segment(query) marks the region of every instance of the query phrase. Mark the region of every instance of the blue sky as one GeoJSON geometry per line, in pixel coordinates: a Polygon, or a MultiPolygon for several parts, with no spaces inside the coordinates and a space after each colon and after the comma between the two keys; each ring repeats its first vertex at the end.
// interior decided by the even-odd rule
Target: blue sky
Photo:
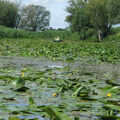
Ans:
{"type": "MultiPolygon", "coordinates": [[[[22,3],[26,5],[31,4],[35,4],[45,6],[47,10],[49,10],[51,14],[50,25],[50,27],[57,28],[64,28],[68,26],[68,25],[65,21],[65,20],[67,13],[65,10],[66,8],[67,5],[68,7],[68,0],[22,0],[22,3]]],[[[13,1],[15,0],[11,0],[13,1]]]]}

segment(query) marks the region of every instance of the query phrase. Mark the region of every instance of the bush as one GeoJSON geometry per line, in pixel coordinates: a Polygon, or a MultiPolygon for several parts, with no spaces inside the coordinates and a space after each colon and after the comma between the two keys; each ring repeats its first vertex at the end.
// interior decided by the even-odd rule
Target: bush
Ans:
{"type": "Polygon", "coordinates": [[[31,33],[27,31],[22,30],[18,30],[14,29],[1,26],[0,27],[0,38],[26,38],[30,37],[31,39],[31,33]]]}

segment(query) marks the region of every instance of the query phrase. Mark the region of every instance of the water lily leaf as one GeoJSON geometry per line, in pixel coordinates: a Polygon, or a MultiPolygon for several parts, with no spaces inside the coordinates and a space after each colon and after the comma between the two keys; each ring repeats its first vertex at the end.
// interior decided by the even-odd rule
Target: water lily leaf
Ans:
{"type": "Polygon", "coordinates": [[[112,104],[106,100],[102,99],[98,99],[97,101],[98,101],[105,104],[112,104]]]}
{"type": "Polygon", "coordinates": [[[46,113],[50,116],[51,120],[62,120],[57,114],[54,110],[53,112],[53,109],[50,107],[45,107],[42,109],[46,112],[48,112],[46,113]]]}
{"type": "Polygon", "coordinates": [[[3,98],[4,100],[11,101],[15,101],[15,99],[11,97],[12,98],[3,98]]]}
{"type": "Polygon", "coordinates": [[[113,87],[106,92],[112,93],[116,93],[120,90],[120,86],[118,87],[119,86],[115,86],[113,87]]]}
{"type": "Polygon", "coordinates": [[[22,120],[17,117],[9,117],[9,120],[22,120]]]}
{"type": "Polygon", "coordinates": [[[34,100],[32,97],[29,97],[29,105],[35,105],[35,101],[34,100]]]}
{"type": "Polygon", "coordinates": [[[120,106],[113,105],[111,104],[107,104],[109,105],[105,105],[105,106],[114,110],[120,111],[120,106]]]}
{"type": "Polygon", "coordinates": [[[90,91],[89,87],[82,86],[78,88],[72,95],[73,96],[74,96],[87,97],[90,92],[90,91]]]}
{"type": "Polygon", "coordinates": [[[11,114],[16,115],[21,113],[18,111],[12,111],[11,114]]]}
{"type": "Polygon", "coordinates": [[[80,87],[71,95],[76,97],[77,95],[78,97],[80,90],[81,92],[82,87],[80,87]]]}
{"type": "Polygon", "coordinates": [[[15,89],[15,91],[20,92],[26,92],[29,88],[24,86],[22,87],[21,87],[17,89],[15,89]]]}
{"type": "Polygon", "coordinates": [[[101,120],[120,120],[120,118],[117,117],[113,115],[103,115],[101,116],[97,116],[100,117],[101,120]]]}
{"type": "Polygon", "coordinates": [[[61,86],[58,92],[61,93],[62,93],[64,89],[63,85],[62,88],[61,86]]]}
{"type": "Polygon", "coordinates": [[[79,120],[79,117],[75,117],[74,120],[79,120]]]}
{"type": "Polygon", "coordinates": [[[115,83],[115,79],[114,81],[112,80],[106,80],[106,84],[107,83],[113,86],[120,86],[120,84],[119,83],[115,83]]]}
{"type": "Polygon", "coordinates": [[[15,79],[11,82],[11,86],[12,85],[14,89],[18,89],[24,86],[25,84],[25,79],[21,77],[17,79],[15,79]]]}
{"type": "Polygon", "coordinates": [[[46,112],[48,112],[46,113],[50,116],[51,120],[73,120],[67,116],[67,115],[63,113],[59,114],[61,113],[56,111],[50,107],[45,107],[42,109],[46,112]]]}

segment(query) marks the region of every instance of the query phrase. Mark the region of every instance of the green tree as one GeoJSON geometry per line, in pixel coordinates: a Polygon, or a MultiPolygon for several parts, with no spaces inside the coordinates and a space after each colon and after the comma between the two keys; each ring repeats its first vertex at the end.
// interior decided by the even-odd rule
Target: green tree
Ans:
{"type": "Polygon", "coordinates": [[[66,21],[70,23],[70,29],[76,31],[80,33],[81,30],[85,28],[88,28],[93,27],[98,33],[98,37],[100,42],[101,41],[103,37],[110,33],[111,27],[116,24],[119,24],[120,22],[120,0],[69,0],[69,6],[67,7],[67,11],[69,14],[66,19],[66,21]]]}
{"type": "Polygon", "coordinates": [[[106,36],[106,35],[110,33],[111,29],[112,26],[116,24],[119,24],[120,22],[120,0],[89,0],[89,1],[86,6],[86,8],[87,12],[90,17],[90,21],[91,23],[94,27],[98,33],[99,42],[100,41],[102,41],[102,38],[106,36]]]}
{"type": "Polygon", "coordinates": [[[35,31],[44,29],[49,26],[50,12],[45,9],[45,7],[38,5],[40,6],[33,5],[29,5],[27,6],[23,9],[23,13],[21,14],[22,16],[20,21],[19,28],[27,30],[35,31]]]}
{"type": "Polygon", "coordinates": [[[69,0],[69,5],[66,10],[69,14],[66,18],[66,20],[70,25],[70,27],[71,31],[76,32],[78,32],[81,37],[81,39],[83,39],[81,35],[81,31],[85,30],[84,31],[91,27],[91,26],[88,14],[86,12],[86,2],[88,1],[78,0],[69,0]]]}
{"type": "Polygon", "coordinates": [[[108,30],[110,30],[112,26],[112,25],[119,24],[120,22],[120,0],[108,0],[107,3],[106,7],[108,12],[107,14],[108,16],[108,30]]]}
{"type": "Polygon", "coordinates": [[[0,25],[7,26],[5,27],[10,27],[14,28],[16,24],[16,20],[18,15],[18,6],[12,2],[5,0],[0,0],[0,25]]]}

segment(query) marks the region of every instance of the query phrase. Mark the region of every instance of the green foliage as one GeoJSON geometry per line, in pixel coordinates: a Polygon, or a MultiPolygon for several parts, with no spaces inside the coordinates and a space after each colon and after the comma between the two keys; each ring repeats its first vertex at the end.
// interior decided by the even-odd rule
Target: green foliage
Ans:
{"type": "Polygon", "coordinates": [[[67,11],[69,14],[66,19],[66,21],[70,23],[70,27],[72,31],[78,32],[80,36],[80,38],[84,39],[87,38],[87,35],[83,35],[83,30],[85,34],[89,28],[92,28],[96,30],[97,31],[96,34],[98,34],[99,41],[101,41],[103,37],[104,37],[109,34],[110,34],[111,27],[116,24],[119,24],[120,22],[120,1],[118,0],[112,1],[114,0],[84,0],[86,1],[80,0],[70,0],[69,2],[69,6],[67,7],[67,11]]]}
{"type": "Polygon", "coordinates": [[[49,26],[50,12],[45,9],[45,7],[38,5],[40,6],[33,5],[29,5],[25,7],[24,7],[20,22],[19,27],[19,28],[27,30],[35,31],[40,30],[42,30],[48,27],[49,26]]]}
{"type": "Polygon", "coordinates": [[[58,36],[61,38],[59,39],[66,40],[70,40],[68,41],[72,40],[75,41],[79,40],[79,34],[77,33],[72,33],[71,31],[65,30],[61,31],[53,30],[45,30],[47,31],[37,32],[35,33],[34,36],[42,39],[49,39],[54,40],[55,37],[58,36]]]}
{"type": "MultiPolygon", "coordinates": [[[[52,62],[48,60],[44,59],[37,58],[11,57],[0,56],[0,96],[1,94],[0,101],[0,115],[1,113],[0,119],[6,119],[15,120],[24,119],[29,120],[33,119],[36,120],[40,119],[61,120],[79,120],[87,119],[91,118],[101,120],[101,119],[106,120],[119,120],[120,118],[119,114],[120,110],[120,101],[119,103],[120,98],[119,93],[120,95],[120,85],[118,84],[112,86],[107,83],[108,77],[107,73],[114,77],[114,83],[119,83],[119,65],[110,64],[106,64],[102,63],[103,64],[92,65],[87,63],[87,65],[78,62],[82,59],[73,63],[68,64],[57,61],[58,62],[52,62]],[[29,88],[27,91],[15,91],[12,86],[11,82],[18,80],[18,84],[21,84],[21,79],[20,79],[21,72],[25,74],[24,78],[26,87],[29,88]],[[114,72],[118,71],[115,77],[114,72]],[[88,75],[87,70],[89,73],[88,75]]],[[[100,44],[107,46],[102,43],[97,44],[88,42],[88,43],[96,46],[100,44]]],[[[28,44],[23,44],[22,53],[25,49],[28,44]]],[[[22,43],[28,42],[30,41],[22,39],[22,43]]],[[[65,51],[68,46],[64,45],[64,51],[65,51]]],[[[51,46],[46,46],[46,51],[47,49],[51,46]]],[[[37,49],[42,49],[39,47],[34,47],[37,49]]],[[[34,42],[38,40],[33,39],[34,42]]],[[[84,44],[81,42],[82,46],[84,44]]],[[[48,44],[48,41],[45,43],[48,44]]],[[[55,45],[59,45],[59,43],[55,45]]],[[[72,43],[72,45],[76,43],[72,43]]],[[[13,51],[16,49],[12,49],[13,51]]],[[[68,48],[71,49],[72,47],[68,48]]],[[[108,78],[111,79],[112,77],[108,78]]],[[[43,44],[40,45],[43,46],[43,44]]],[[[14,39],[13,42],[14,44],[14,39]]]]}
{"type": "Polygon", "coordinates": [[[109,27],[115,24],[116,24],[120,23],[120,1],[118,0],[113,0],[115,1],[111,0],[107,0],[107,2],[106,6],[108,19],[109,27]]]}
{"type": "Polygon", "coordinates": [[[56,112],[55,113],[51,107],[45,107],[44,109],[45,113],[46,111],[48,115],[49,114],[51,120],[62,120],[58,115],[56,112]]]}
{"type": "Polygon", "coordinates": [[[0,38],[28,38],[32,37],[33,33],[31,32],[26,31],[22,30],[18,30],[10,28],[5,28],[7,27],[0,26],[0,38]]]}
{"type": "Polygon", "coordinates": [[[85,6],[86,1],[85,3],[83,0],[75,0],[77,1],[73,0],[70,0],[69,3],[69,5],[66,10],[69,14],[66,19],[66,21],[70,23],[70,27],[71,31],[76,32],[78,32],[80,36],[80,39],[85,39],[86,37],[87,36],[83,33],[87,33],[86,32],[90,26],[90,22],[89,17],[86,13],[85,6]]]}
{"type": "Polygon", "coordinates": [[[34,99],[31,97],[29,97],[29,105],[35,105],[34,99]]]}
{"type": "Polygon", "coordinates": [[[12,2],[11,2],[7,0],[0,0],[0,25],[3,25],[7,27],[12,27],[13,29],[16,25],[16,22],[18,14],[18,10],[19,12],[18,7],[18,6],[12,2]]]}
{"type": "Polygon", "coordinates": [[[115,0],[113,3],[113,0],[90,0],[88,4],[87,5],[86,10],[88,14],[90,17],[90,21],[91,23],[98,32],[99,41],[101,41],[103,37],[104,37],[108,34],[110,33],[111,28],[114,24],[118,24],[120,23],[119,19],[120,15],[120,2],[119,0],[115,0]]]}
{"type": "Polygon", "coordinates": [[[45,7],[38,5],[40,6],[34,5],[29,5],[23,8],[19,8],[20,6],[21,5],[14,2],[16,1],[12,2],[8,0],[0,0],[0,25],[6,26],[7,27],[16,28],[20,27],[19,28],[28,30],[35,31],[44,29],[49,26],[50,12],[45,9],[45,7]]]}
{"type": "MultiPolygon", "coordinates": [[[[98,41],[96,34],[98,32],[94,29],[91,29],[93,28],[86,30],[88,31],[82,30],[81,31],[79,35],[77,32],[74,32],[74,33],[68,30],[58,31],[60,30],[49,30],[38,32],[33,32],[22,30],[13,29],[1,26],[0,27],[0,38],[37,38],[41,39],[54,40],[55,37],[58,36],[61,38],[59,39],[70,41],[77,41],[86,39],[84,40],[87,41],[98,41]],[[81,36],[81,40],[80,38],[81,36]]],[[[118,39],[119,41],[120,33],[119,34],[120,29],[119,26],[118,28],[112,28],[111,32],[112,33],[103,40],[107,40],[106,41],[110,39],[111,42],[112,40],[112,39],[117,41],[118,39]]]]}
{"type": "MultiPolygon", "coordinates": [[[[85,59],[90,62],[107,62],[118,63],[120,59],[120,48],[119,50],[120,45],[119,42],[120,36],[119,32],[114,35],[110,35],[110,36],[106,38],[104,42],[100,44],[101,43],[97,43],[93,42],[98,39],[95,39],[91,38],[86,41],[71,41],[70,39],[66,38],[64,39],[68,39],[61,43],[54,43],[52,37],[55,35],[51,33],[51,39],[49,39],[49,35],[47,39],[47,33],[46,36],[44,36],[41,31],[40,33],[36,33],[36,35],[31,38],[27,39],[1,39],[0,42],[1,49],[0,50],[0,54],[4,56],[8,55],[11,56],[15,55],[16,56],[24,56],[39,57],[43,56],[47,58],[52,60],[67,61],[75,61],[80,59],[78,58],[83,58],[84,62],[85,60],[85,59]],[[40,39],[43,37],[44,39],[40,39]],[[109,40],[109,44],[108,42],[109,40]]],[[[42,32],[45,34],[46,31],[42,32]]],[[[62,31],[61,34],[62,36],[62,31]]]]}

